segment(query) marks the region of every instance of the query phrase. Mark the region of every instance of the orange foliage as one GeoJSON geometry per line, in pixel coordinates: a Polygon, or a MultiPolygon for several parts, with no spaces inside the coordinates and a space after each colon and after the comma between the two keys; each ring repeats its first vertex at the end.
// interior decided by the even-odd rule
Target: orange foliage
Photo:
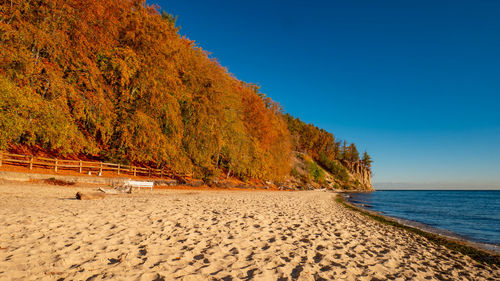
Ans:
{"type": "Polygon", "coordinates": [[[209,180],[223,173],[235,175],[241,178],[279,179],[289,173],[291,142],[288,126],[278,105],[260,93],[257,87],[237,80],[193,42],[180,36],[172,18],[139,0],[41,0],[35,1],[13,0],[0,2],[0,131],[0,150],[11,146],[31,148],[39,147],[52,154],[71,156],[80,155],[107,160],[160,167],[167,166],[182,172],[193,172],[199,177],[209,180]]]}

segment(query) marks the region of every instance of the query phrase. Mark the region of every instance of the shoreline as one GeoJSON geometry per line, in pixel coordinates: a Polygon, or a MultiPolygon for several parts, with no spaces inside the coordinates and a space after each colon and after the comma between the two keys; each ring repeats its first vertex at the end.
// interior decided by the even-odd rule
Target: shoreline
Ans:
{"type": "Polygon", "coordinates": [[[367,204],[359,203],[352,202],[349,198],[353,198],[348,194],[353,193],[360,193],[358,192],[346,192],[342,196],[344,197],[345,201],[365,211],[370,212],[376,215],[381,216],[387,219],[394,220],[398,223],[410,227],[416,228],[423,231],[442,236],[449,239],[459,241],[468,244],[472,247],[489,252],[493,254],[500,255],[500,244],[494,244],[476,241],[461,235],[450,230],[437,228],[424,223],[420,222],[399,217],[391,216],[386,214],[382,212],[371,209],[372,206],[367,204]]]}
{"type": "Polygon", "coordinates": [[[337,201],[344,206],[372,219],[386,225],[391,225],[419,235],[439,245],[443,245],[449,249],[457,251],[470,257],[479,262],[484,262],[498,266],[500,266],[500,246],[484,243],[479,243],[465,238],[451,231],[438,229],[419,222],[409,220],[395,217],[388,216],[380,212],[364,207],[350,201],[346,198],[347,192],[337,195],[337,201]]]}

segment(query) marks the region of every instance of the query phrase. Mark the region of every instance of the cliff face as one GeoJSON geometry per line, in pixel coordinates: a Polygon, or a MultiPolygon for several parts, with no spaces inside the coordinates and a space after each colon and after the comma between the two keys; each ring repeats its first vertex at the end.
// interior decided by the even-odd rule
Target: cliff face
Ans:
{"type": "Polygon", "coordinates": [[[286,188],[299,189],[313,189],[324,188],[338,190],[367,191],[373,190],[371,179],[371,173],[370,169],[366,167],[359,161],[355,162],[335,160],[334,164],[337,168],[333,172],[329,172],[327,168],[323,167],[310,156],[306,153],[300,152],[295,152],[292,156],[292,172],[290,177],[280,185],[286,188]]]}
{"type": "Polygon", "coordinates": [[[350,177],[355,189],[362,190],[374,190],[371,182],[371,171],[359,162],[352,162],[342,161],[342,163],[347,169],[350,177]]]}

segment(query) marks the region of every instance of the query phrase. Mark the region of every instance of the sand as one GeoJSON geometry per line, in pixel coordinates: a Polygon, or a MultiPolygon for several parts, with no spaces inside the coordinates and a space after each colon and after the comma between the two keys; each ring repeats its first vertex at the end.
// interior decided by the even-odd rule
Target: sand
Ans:
{"type": "Polygon", "coordinates": [[[379,224],[343,207],[334,201],[334,193],[315,191],[297,192],[241,191],[194,191],[172,190],[141,191],[127,196],[110,196],[100,200],[77,201],[72,199],[77,191],[91,191],[83,187],[56,187],[43,184],[4,182],[0,187],[0,280],[250,280],[500,280],[499,268],[479,264],[468,257],[429,242],[423,238],[396,228],[379,224]]]}

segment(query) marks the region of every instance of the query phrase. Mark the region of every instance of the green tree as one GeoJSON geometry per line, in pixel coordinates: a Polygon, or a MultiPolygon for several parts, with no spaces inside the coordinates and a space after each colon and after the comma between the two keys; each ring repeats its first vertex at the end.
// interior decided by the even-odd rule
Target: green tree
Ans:
{"type": "Polygon", "coordinates": [[[365,167],[370,168],[371,168],[371,163],[372,165],[373,161],[370,155],[365,151],[363,154],[362,161],[362,163],[365,167]]]}
{"type": "Polygon", "coordinates": [[[161,13],[161,17],[166,21],[170,23],[171,23],[174,27],[178,18],[178,16],[175,16],[165,11],[162,11],[161,13]]]}
{"type": "Polygon", "coordinates": [[[355,144],[353,143],[352,143],[347,147],[348,155],[347,160],[353,162],[359,161],[360,160],[359,153],[355,144]]]}

